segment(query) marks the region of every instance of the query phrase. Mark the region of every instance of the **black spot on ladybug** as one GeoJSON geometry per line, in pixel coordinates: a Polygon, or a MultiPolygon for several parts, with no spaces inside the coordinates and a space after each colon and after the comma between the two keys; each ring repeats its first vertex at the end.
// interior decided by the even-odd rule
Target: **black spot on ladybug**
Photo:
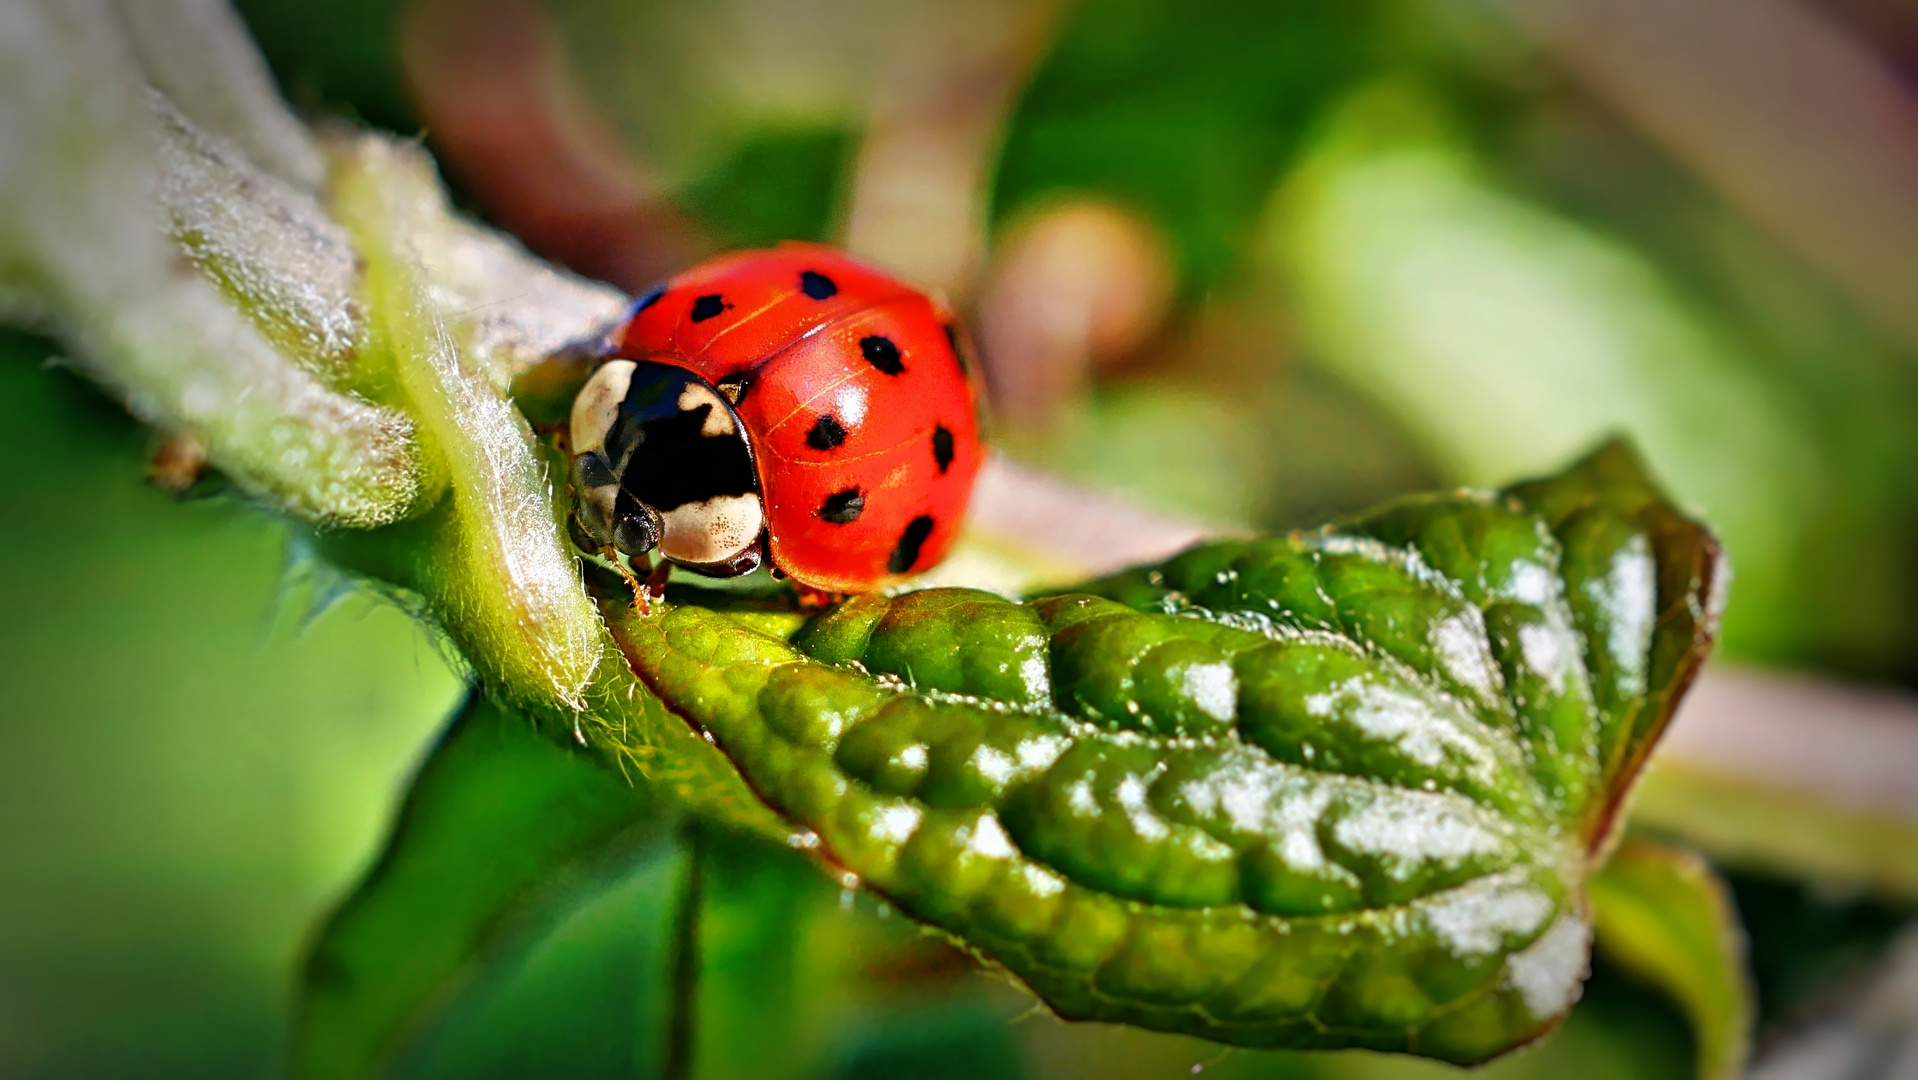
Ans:
{"type": "Polygon", "coordinates": [[[954,438],[952,433],[942,425],[936,427],[932,437],[933,454],[941,474],[946,474],[954,456],[954,438]]]}
{"type": "Polygon", "coordinates": [[[656,286],[639,299],[632,309],[631,316],[636,316],[653,306],[663,297],[667,290],[664,284],[656,286]]]}
{"type": "Polygon", "coordinates": [[[943,326],[944,333],[962,374],[970,374],[964,351],[960,345],[956,329],[953,324],[948,323],[943,326]]]}
{"type": "Polygon", "coordinates": [[[819,511],[819,516],[827,522],[837,524],[848,524],[858,519],[862,513],[865,505],[865,495],[857,488],[848,488],[832,494],[825,499],[819,511]]]}
{"type": "Polygon", "coordinates": [[[691,309],[691,317],[694,322],[705,321],[721,314],[726,306],[720,294],[708,294],[696,298],[691,309]]]}
{"type": "Polygon", "coordinates": [[[895,376],[902,373],[904,368],[900,351],[891,339],[882,335],[871,335],[861,339],[860,345],[863,356],[871,365],[884,374],[895,376]]]}
{"type": "Polygon", "coordinates": [[[806,296],[821,302],[837,294],[837,285],[829,278],[815,271],[807,270],[800,274],[801,290],[806,296]]]}
{"type": "Polygon", "coordinates": [[[825,451],[833,449],[844,443],[847,437],[847,430],[831,414],[821,414],[809,431],[806,437],[806,444],[816,450],[825,451]]]}
{"type": "Polygon", "coordinates": [[[888,561],[888,572],[896,574],[904,574],[917,562],[922,547],[934,527],[934,519],[928,515],[922,515],[913,519],[906,527],[888,561]]]}

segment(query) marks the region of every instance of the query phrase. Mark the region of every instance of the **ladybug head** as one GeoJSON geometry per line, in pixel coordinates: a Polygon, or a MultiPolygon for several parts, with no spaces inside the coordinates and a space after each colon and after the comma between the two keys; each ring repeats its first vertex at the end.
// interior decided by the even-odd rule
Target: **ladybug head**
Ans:
{"type": "Polygon", "coordinates": [[[748,436],[729,402],[702,378],[682,368],[655,362],[614,359],[599,367],[575,399],[571,419],[575,533],[583,548],[599,552],[610,546],[632,556],[657,548],[663,559],[713,576],[746,574],[760,566],[765,520],[748,436]]]}

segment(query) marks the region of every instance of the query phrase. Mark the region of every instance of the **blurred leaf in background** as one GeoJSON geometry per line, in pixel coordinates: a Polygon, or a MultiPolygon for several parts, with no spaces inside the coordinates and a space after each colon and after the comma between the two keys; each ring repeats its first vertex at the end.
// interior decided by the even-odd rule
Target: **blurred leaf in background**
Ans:
{"type": "Polygon", "coordinates": [[[287,96],[295,107],[315,115],[343,113],[398,132],[414,132],[420,127],[418,115],[405,86],[399,61],[400,23],[406,3],[399,0],[233,0],[287,96]]]}
{"type": "MultiPolygon", "coordinates": [[[[403,1050],[468,986],[481,981],[586,897],[605,890],[610,879],[643,875],[667,847],[674,821],[664,808],[609,769],[538,734],[533,725],[474,692],[453,720],[412,782],[378,863],[322,926],[302,971],[295,1053],[303,1077],[364,1076],[403,1050]]],[[[646,979],[636,966],[622,983],[663,988],[663,978],[646,979]]],[[[602,1010],[625,995],[597,994],[586,1011],[602,1010]]],[[[664,921],[672,907],[669,896],[646,906],[664,921]]],[[[574,1002],[564,1012],[576,1017],[583,1008],[574,1002]]]]}
{"type": "Polygon", "coordinates": [[[1374,1],[1328,5],[1305,2],[1249,3],[1239,0],[1092,0],[1078,4],[1012,114],[993,195],[1001,218],[1039,197],[1063,190],[1096,192],[1142,210],[1173,238],[1182,293],[1198,297],[1242,270],[1251,228],[1277,178],[1325,102],[1371,68],[1380,54],[1380,23],[1388,6],[1374,1]]]}
{"type": "Polygon", "coordinates": [[[1744,934],[1725,888],[1700,857],[1690,853],[1641,842],[1627,842],[1593,879],[1591,896],[1603,949],[1623,968],[1667,993],[1691,1016],[1700,1080],[1733,1079],[1744,1075],[1753,1021],[1751,990],[1745,971],[1744,934]]]}
{"type": "Polygon", "coordinates": [[[1740,601],[1727,615],[1728,648],[1775,652],[1788,619],[1800,527],[1814,512],[1820,462],[1800,420],[1707,319],[1686,308],[1653,266],[1618,243],[1502,193],[1480,179],[1462,145],[1446,135],[1442,108],[1413,85],[1375,87],[1343,106],[1303,170],[1289,182],[1275,218],[1274,254],[1291,285],[1314,357],[1385,403],[1460,480],[1481,485],[1524,468],[1519,462],[1560,459],[1607,431],[1628,431],[1648,449],[1681,497],[1707,506],[1736,558],[1740,601]]]}
{"type": "Polygon", "coordinates": [[[0,1071],[12,1076],[261,1075],[280,1059],[291,997],[287,975],[316,913],[369,856],[411,765],[459,690],[435,643],[398,609],[355,595],[307,624],[309,587],[288,585],[288,528],[225,495],[178,503],[142,479],[152,436],[67,371],[46,365],[55,348],[41,338],[0,336],[0,409],[16,441],[0,483],[9,523],[0,536],[8,573],[0,583],[0,680],[6,688],[0,846],[8,881],[0,896],[0,1071]]]}

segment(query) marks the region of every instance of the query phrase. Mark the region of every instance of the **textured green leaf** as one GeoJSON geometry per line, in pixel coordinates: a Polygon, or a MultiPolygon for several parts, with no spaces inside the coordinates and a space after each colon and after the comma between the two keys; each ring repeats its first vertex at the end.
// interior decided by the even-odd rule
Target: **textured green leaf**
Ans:
{"type": "Polygon", "coordinates": [[[1319,533],[1202,545],[1165,563],[1024,604],[961,588],[856,598],[818,616],[785,641],[706,607],[680,606],[654,616],[613,613],[613,631],[637,673],[665,702],[720,747],[769,806],[803,829],[825,858],[1013,971],[1064,1017],[1121,1021],[1251,1046],[1387,1048],[1462,1062],[1480,1061],[1547,1032],[1578,994],[1589,937],[1580,890],[1626,788],[1711,642],[1719,572],[1713,539],[1659,498],[1629,450],[1614,444],[1561,476],[1508,490],[1416,497],[1319,533]]]}
{"type": "Polygon", "coordinates": [[[1668,993],[1685,1011],[1693,1024],[1698,1050],[1697,1073],[1701,1080],[1727,1080],[1741,1076],[1749,1051],[1754,1008],[1744,962],[1744,939],[1728,892],[1701,858],[1688,852],[1635,840],[1625,843],[1588,883],[1599,945],[1612,960],[1668,993]]]}
{"type": "Polygon", "coordinates": [[[392,836],[377,864],[323,927],[304,968],[296,1027],[296,1070],[307,1077],[371,1076],[486,965],[560,912],[609,870],[626,865],[641,849],[661,838],[672,817],[655,798],[590,757],[540,735],[528,720],[501,709],[476,692],[439,743],[410,789],[392,836]]]}

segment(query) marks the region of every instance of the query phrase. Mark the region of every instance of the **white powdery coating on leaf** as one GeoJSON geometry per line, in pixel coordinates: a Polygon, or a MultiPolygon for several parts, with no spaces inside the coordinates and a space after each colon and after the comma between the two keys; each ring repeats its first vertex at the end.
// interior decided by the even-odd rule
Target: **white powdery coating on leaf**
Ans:
{"type": "Polygon", "coordinates": [[[1137,833],[1147,839],[1162,839],[1170,834],[1169,826],[1150,808],[1147,800],[1148,786],[1146,778],[1136,775],[1128,775],[1121,780],[1116,789],[1116,799],[1137,833]]]}
{"type": "Polygon", "coordinates": [[[1587,583],[1587,597],[1604,612],[1610,623],[1606,646],[1615,663],[1619,695],[1628,696],[1644,693],[1649,681],[1645,665],[1657,617],[1657,566],[1647,538],[1636,534],[1615,553],[1605,576],[1587,583]]]}
{"type": "Polygon", "coordinates": [[[1334,789],[1330,784],[1309,782],[1274,767],[1243,758],[1225,764],[1206,777],[1185,782],[1179,786],[1179,795],[1201,818],[1222,811],[1233,830],[1247,837],[1276,837],[1275,851],[1288,866],[1309,872],[1328,864],[1318,839],[1319,823],[1333,799],[1334,789]]]}
{"type": "Polygon", "coordinates": [[[1022,685],[1029,697],[1042,699],[1050,695],[1050,677],[1045,657],[1034,656],[1026,659],[1020,665],[1019,672],[1022,685]]]}
{"type": "Polygon", "coordinates": [[[876,815],[872,831],[873,837],[896,843],[905,843],[917,828],[923,816],[919,808],[909,803],[899,802],[886,807],[876,815]]]}
{"type": "Polygon", "coordinates": [[[1512,599],[1531,606],[1542,607],[1550,603],[1555,595],[1555,577],[1549,568],[1527,560],[1513,563],[1507,595],[1512,599]]]}
{"type": "Polygon", "coordinates": [[[1034,895],[1040,897],[1049,897],[1059,895],[1065,891],[1067,883],[1063,878],[1034,863],[1024,863],[1022,870],[1027,889],[1034,895]]]}
{"type": "Polygon", "coordinates": [[[1020,771],[1028,773],[1042,771],[1055,762],[1069,746],[1069,740],[1053,733],[1023,739],[1014,750],[1020,771]]]}
{"type": "Polygon", "coordinates": [[[1518,630],[1520,650],[1526,665],[1548,683],[1553,690],[1562,690],[1573,660],[1569,642],[1552,627],[1528,624],[1518,630]]]}
{"type": "Polygon", "coordinates": [[[1355,676],[1326,691],[1304,698],[1305,710],[1314,717],[1331,720],[1342,716],[1368,737],[1392,744],[1405,758],[1427,769],[1438,769],[1452,760],[1464,765],[1473,776],[1485,781],[1495,776],[1498,763],[1487,749],[1469,736],[1460,721],[1445,715],[1431,702],[1410,691],[1379,683],[1372,676],[1355,676]]]}
{"type": "Polygon", "coordinates": [[[1097,817],[1101,811],[1090,779],[1081,779],[1071,784],[1067,790],[1067,800],[1069,808],[1079,817],[1097,817]]]}
{"type": "Polygon", "coordinates": [[[1522,937],[1533,933],[1552,915],[1555,906],[1550,896],[1526,878],[1523,871],[1510,871],[1483,879],[1433,897],[1425,904],[1424,917],[1443,943],[1456,957],[1486,956],[1501,949],[1507,936],[1522,937]]]}
{"type": "Polygon", "coordinates": [[[1317,833],[1319,821],[1331,801],[1332,791],[1325,785],[1306,786],[1296,794],[1279,800],[1270,815],[1271,826],[1279,830],[1281,839],[1276,849],[1285,863],[1301,870],[1309,871],[1323,869],[1327,864],[1317,833]]]}
{"type": "Polygon", "coordinates": [[[1491,654],[1482,614],[1475,608],[1468,608],[1455,615],[1439,621],[1431,629],[1428,640],[1443,667],[1457,681],[1477,692],[1487,700],[1495,698],[1502,690],[1502,676],[1491,654]]]}
{"type": "Polygon", "coordinates": [[[1236,673],[1229,662],[1192,664],[1183,673],[1182,690],[1196,708],[1205,715],[1224,722],[1230,722],[1236,714],[1237,691],[1236,673]]]}
{"type": "Polygon", "coordinates": [[[1590,931],[1585,922],[1570,913],[1565,913],[1536,942],[1507,959],[1507,979],[1534,1018],[1542,1020],[1558,1015],[1571,1007],[1579,998],[1589,958],[1590,931]]]}
{"type": "Polygon", "coordinates": [[[1002,785],[1008,782],[1014,774],[1016,766],[1012,758],[1004,752],[989,746],[980,745],[971,757],[970,762],[982,777],[996,784],[1002,785]]]}
{"type": "Polygon", "coordinates": [[[1020,853],[992,814],[981,814],[973,828],[967,845],[971,851],[982,856],[996,860],[1011,859],[1020,853]]]}
{"type": "Polygon", "coordinates": [[[1505,838],[1476,819],[1464,806],[1453,806],[1451,797],[1421,793],[1380,793],[1333,824],[1332,834],[1337,843],[1350,851],[1384,857],[1401,877],[1433,862],[1453,863],[1473,857],[1499,853],[1505,838]]]}
{"type": "MultiPolygon", "coordinates": [[[[1248,760],[1233,760],[1200,779],[1189,781],[1181,786],[1181,795],[1200,815],[1207,815],[1222,809],[1234,830],[1255,835],[1266,828],[1276,801],[1289,822],[1299,823],[1298,799],[1283,799],[1284,794],[1299,785],[1286,783],[1282,774],[1248,760]]],[[[1324,796],[1317,800],[1322,808],[1324,798],[1329,798],[1330,787],[1305,788],[1305,797],[1324,796]]],[[[1315,810],[1308,818],[1316,820],[1315,810]]]]}

